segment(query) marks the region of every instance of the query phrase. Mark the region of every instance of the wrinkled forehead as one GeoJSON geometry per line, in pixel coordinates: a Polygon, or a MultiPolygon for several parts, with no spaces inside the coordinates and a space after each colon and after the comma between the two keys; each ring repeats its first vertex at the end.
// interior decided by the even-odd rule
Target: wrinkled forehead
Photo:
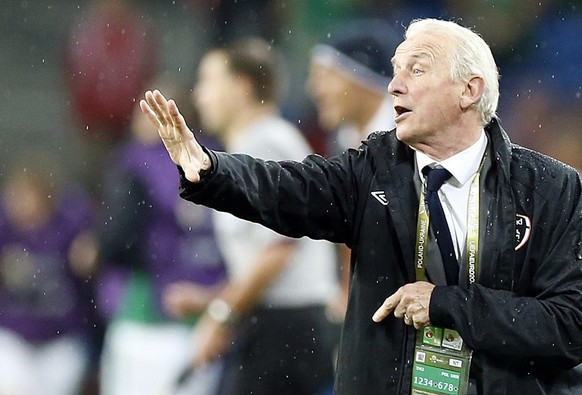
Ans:
{"type": "Polygon", "coordinates": [[[451,37],[441,34],[432,34],[420,32],[406,39],[396,49],[395,54],[391,61],[393,66],[406,63],[412,60],[420,60],[425,61],[431,64],[444,62],[446,63],[452,52],[453,44],[451,37]]]}

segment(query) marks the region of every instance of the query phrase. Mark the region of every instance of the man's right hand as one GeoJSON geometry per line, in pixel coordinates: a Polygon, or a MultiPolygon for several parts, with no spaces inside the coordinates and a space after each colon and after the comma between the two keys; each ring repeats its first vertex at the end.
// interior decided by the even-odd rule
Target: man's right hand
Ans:
{"type": "Polygon", "coordinates": [[[145,99],[140,101],[141,110],[147,115],[150,120],[157,128],[159,134],[173,162],[182,168],[187,179],[192,182],[200,182],[200,172],[210,170],[212,164],[209,157],[204,151],[191,132],[173,100],[168,100],[157,90],[145,92],[145,99]]]}

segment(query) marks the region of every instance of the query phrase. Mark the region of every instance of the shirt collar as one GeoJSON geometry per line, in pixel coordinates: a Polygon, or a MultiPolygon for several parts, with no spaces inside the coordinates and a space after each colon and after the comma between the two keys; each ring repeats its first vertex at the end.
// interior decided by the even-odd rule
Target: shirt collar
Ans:
{"type": "Polygon", "coordinates": [[[472,145],[466,149],[441,162],[437,162],[422,152],[415,150],[415,155],[418,169],[421,180],[423,179],[422,169],[428,165],[432,167],[438,166],[447,169],[452,175],[450,182],[460,187],[470,180],[470,179],[478,170],[487,145],[487,137],[483,130],[478,140],[472,145]]]}

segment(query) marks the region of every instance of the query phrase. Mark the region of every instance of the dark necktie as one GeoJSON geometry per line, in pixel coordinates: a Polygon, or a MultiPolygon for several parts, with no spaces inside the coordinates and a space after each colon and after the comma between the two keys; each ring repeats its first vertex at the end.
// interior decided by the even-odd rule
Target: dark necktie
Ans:
{"type": "Polygon", "coordinates": [[[423,174],[427,177],[426,200],[430,216],[430,225],[433,229],[434,234],[440,251],[444,266],[447,284],[451,285],[458,284],[458,277],[459,269],[450,232],[442,205],[438,196],[438,191],[445,181],[451,177],[451,173],[447,170],[443,168],[438,168],[432,169],[428,166],[423,167],[423,174]]]}

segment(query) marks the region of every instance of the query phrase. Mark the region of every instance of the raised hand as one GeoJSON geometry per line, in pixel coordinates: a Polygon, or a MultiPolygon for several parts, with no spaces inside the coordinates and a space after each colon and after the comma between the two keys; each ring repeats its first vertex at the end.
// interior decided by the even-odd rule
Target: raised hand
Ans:
{"type": "Polygon", "coordinates": [[[172,161],[183,169],[187,179],[192,182],[196,182],[200,181],[200,171],[205,170],[210,170],[211,164],[210,159],[196,140],[193,134],[187,125],[174,100],[168,100],[157,90],[145,92],[145,99],[140,101],[140,108],[157,128],[158,133],[166,148],[172,161]]]}

